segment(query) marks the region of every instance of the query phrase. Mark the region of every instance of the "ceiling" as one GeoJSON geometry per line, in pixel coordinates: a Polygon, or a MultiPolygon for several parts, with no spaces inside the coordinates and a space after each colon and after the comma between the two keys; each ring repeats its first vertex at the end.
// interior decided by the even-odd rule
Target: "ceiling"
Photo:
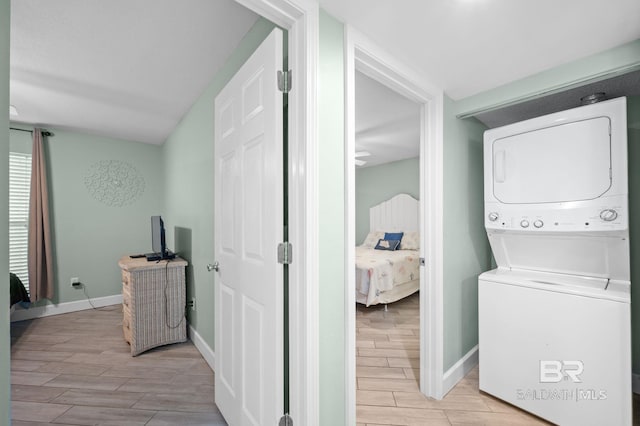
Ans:
{"type": "Polygon", "coordinates": [[[419,156],[420,126],[420,105],[406,98],[360,72],[356,71],[355,80],[355,138],[356,152],[366,151],[372,155],[357,158],[367,162],[362,167],[368,167],[394,161],[415,157],[419,156]]]}
{"type": "Polygon", "coordinates": [[[557,66],[640,38],[640,0],[538,0],[534,1],[516,0],[407,0],[400,1],[382,0],[319,0],[320,5],[339,20],[350,24],[385,50],[422,73],[455,101],[557,66]]]}
{"type": "Polygon", "coordinates": [[[208,85],[242,38],[259,17],[232,0],[108,0],[12,0],[11,5],[10,104],[16,107],[19,115],[9,117],[13,121],[69,129],[146,143],[161,144],[208,85]]]}
{"type": "MultiPolygon", "coordinates": [[[[161,144],[180,121],[258,17],[232,0],[191,0],[180,2],[173,0],[12,0],[11,33],[11,102],[19,113],[10,117],[12,121],[79,131],[129,140],[161,144]]],[[[597,52],[640,38],[640,0],[540,0],[536,1],[458,0],[405,0],[401,2],[384,0],[319,0],[320,5],[336,18],[353,26],[393,55],[423,74],[453,99],[460,99],[597,52]]],[[[382,148],[405,156],[401,135],[388,136],[393,125],[388,118],[397,113],[397,124],[409,119],[401,116],[401,108],[392,104],[392,94],[386,93],[383,102],[364,101],[360,115],[370,106],[372,118],[363,118],[359,124],[358,149],[374,150],[362,145],[366,139],[372,139],[376,127],[394,143],[382,148]]],[[[373,154],[367,166],[376,161],[373,154]]]]}

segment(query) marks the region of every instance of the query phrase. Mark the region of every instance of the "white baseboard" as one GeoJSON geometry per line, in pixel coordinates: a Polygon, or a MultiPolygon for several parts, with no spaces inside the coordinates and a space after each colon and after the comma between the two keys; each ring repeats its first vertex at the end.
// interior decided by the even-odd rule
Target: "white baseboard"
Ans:
{"type": "Polygon", "coordinates": [[[122,303],[122,294],[95,298],[91,298],[91,303],[87,300],[82,300],[55,304],[51,304],[25,309],[21,307],[16,307],[10,318],[11,322],[20,321],[49,316],[73,312],[90,309],[94,307],[103,307],[122,303]]]}
{"type": "Polygon", "coordinates": [[[633,393],[640,394],[640,374],[632,374],[632,389],[633,393]]]}
{"type": "Polygon", "coordinates": [[[443,374],[443,395],[445,395],[472,369],[479,363],[478,352],[478,345],[476,345],[447,371],[443,374]]]}
{"type": "Polygon", "coordinates": [[[188,325],[189,337],[210,367],[214,372],[215,364],[215,352],[211,348],[190,324],[188,325]]]}

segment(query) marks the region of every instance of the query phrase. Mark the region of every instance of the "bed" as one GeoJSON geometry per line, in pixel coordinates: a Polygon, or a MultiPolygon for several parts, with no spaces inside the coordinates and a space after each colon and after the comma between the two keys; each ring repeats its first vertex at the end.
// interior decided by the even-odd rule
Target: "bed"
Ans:
{"type": "Polygon", "coordinates": [[[388,200],[370,208],[370,231],[362,245],[356,247],[355,253],[356,267],[356,301],[367,306],[378,304],[388,304],[408,296],[419,290],[420,280],[420,254],[419,215],[419,204],[417,200],[406,194],[399,194],[388,200]],[[397,247],[395,241],[399,241],[397,247]]]}

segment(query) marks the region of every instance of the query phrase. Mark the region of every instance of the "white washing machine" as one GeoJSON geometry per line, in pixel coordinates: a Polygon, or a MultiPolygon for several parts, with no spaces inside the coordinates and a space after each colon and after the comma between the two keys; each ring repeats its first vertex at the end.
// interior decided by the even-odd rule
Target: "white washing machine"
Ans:
{"type": "Polygon", "coordinates": [[[626,98],[618,98],[486,131],[484,141],[485,190],[485,225],[497,267],[479,276],[479,335],[480,389],[552,422],[563,425],[630,425],[632,420],[630,309],[630,282],[628,216],[626,98]]]}

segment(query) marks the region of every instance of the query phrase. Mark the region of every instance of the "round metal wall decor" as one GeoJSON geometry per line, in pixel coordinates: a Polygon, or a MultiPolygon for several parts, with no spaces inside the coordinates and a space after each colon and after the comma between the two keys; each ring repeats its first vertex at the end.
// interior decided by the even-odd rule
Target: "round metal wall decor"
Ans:
{"type": "Polygon", "coordinates": [[[88,191],[93,198],[109,206],[120,207],[132,204],[141,197],[144,192],[145,186],[144,178],[134,166],[126,162],[118,160],[102,160],[90,166],[84,177],[84,182],[88,191]]]}

